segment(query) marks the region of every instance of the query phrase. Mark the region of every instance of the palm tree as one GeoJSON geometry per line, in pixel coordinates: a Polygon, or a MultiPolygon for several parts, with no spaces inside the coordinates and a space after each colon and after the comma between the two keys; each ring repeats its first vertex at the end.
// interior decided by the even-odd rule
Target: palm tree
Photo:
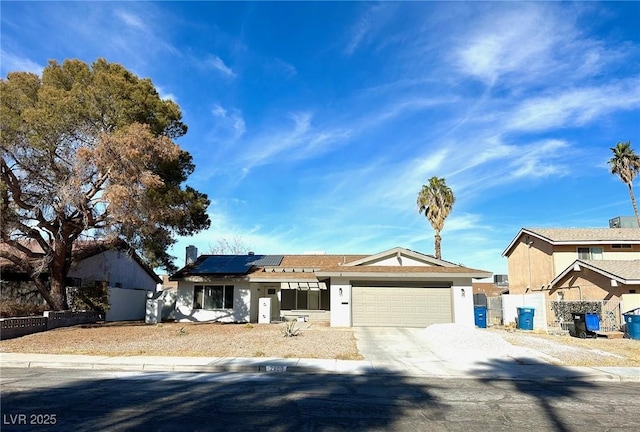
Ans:
{"type": "Polygon", "coordinates": [[[455,199],[454,195],[451,189],[447,186],[444,178],[433,177],[429,179],[428,185],[423,185],[417,197],[417,204],[419,213],[423,213],[428,220],[435,231],[435,255],[437,259],[441,259],[441,238],[440,233],[444,226],[445,220],[451,212],[455,199]]]}
{"type": "Polygon", "coordinates": [[[631,146],[630,140],[626,142],[618,142],[615,147],[610,149],[614,155],[608,162],[611,169],[611,173],[618,175],[622,182],[627,184],[632,204],[639,227],[640,225],[640,217],[633,190],[633,180],[640,172],[640,156],[635,153],[631,146]]]}

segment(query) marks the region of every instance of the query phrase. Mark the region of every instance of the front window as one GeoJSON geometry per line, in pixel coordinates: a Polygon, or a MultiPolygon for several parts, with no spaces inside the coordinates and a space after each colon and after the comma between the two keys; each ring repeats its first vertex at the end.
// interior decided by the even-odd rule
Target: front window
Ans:
{"type": "Polygon", "coordinates": [[[209,310],[220,309],[233,309],[233,301],[234,285],[205,285],[207,286],[198,285],[194,286],[194,309],[205,309],[209,310]]]}
{"type": "Polygon", "coordinates": [[[578,258],[588,260],[602,260],[603,248],[599,247],[579,247],[578,250],[578,258]]]}
{"type": "Polygon", "coordinates": [[[328,290],[311,290],[289,289],[283,289],[281,292],[281,310],[329,310],[329,305],[328,290]]]}

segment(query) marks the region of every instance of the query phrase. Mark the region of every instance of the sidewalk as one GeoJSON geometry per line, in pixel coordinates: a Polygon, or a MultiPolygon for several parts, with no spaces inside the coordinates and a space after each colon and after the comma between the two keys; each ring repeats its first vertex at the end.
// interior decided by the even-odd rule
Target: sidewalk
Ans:
{"type": "Polygon", "coordinates": [[[339,360],[331,359],[273,358],[169,357],[143,356],[121,356],[117,357],[78,355],[0,353],[0,368],[60,368],[125,371],[160,371],[217,373],[226,372],[259,373],[354,374],[398,375],[419,377],[477,379],[516,380],[554,380],[573,379],[592,382],[604,381],[609,382],[640,382],[640,368],[600,367],[573,367],[533,364],[503,363],[500,368],[485,368],[482,364],[470,363],[450,363],[445,367],[415,360],[388,362],[339,360]]]}

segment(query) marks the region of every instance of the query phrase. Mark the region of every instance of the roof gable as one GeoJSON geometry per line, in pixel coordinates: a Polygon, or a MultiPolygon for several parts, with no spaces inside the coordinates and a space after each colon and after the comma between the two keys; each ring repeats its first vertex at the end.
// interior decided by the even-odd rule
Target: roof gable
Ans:
{"type": "Polygon", "coordinates": [[[522,228],[501,255],[508,257],[522,236],[529,236],[546,242],[552,245],[581,245],[604,244],[640,244],[640,228],[522,228]]]}
{"type": "MultiPolygon", "coordinates": [[[[117,250],[122,251],[129,255],[148,275],[158,283],[163,281],[140,257],[126,242],[120,239],[113,240],[78,240],[73,243],[72,258],[75,263],[79,263],[89,258],[111,250],[117,250]]],[[[26,272],[24,270],[7,258],[0,258],[0,266],[4,272],[9,272],[18,274],[26,272]]],[[[43,255],[44,253],[40,245],[35,240],[25,240],[22,244],[37,255],[43,255]]],[[[0,242],[0,249],[10,250],[10,246],[3,242],[0,242]]],[[[19,253],[25,260],[28,259],[25,254],[19,253]]]]}
{"type": "Polygon", "coordinates": [[[415,251],[399,247],[391,249],[372,255],[364,257],[355,261],[348,262],[344,264],[345,267],[366,266],[426,266],[449,267],[454,267],[454,264],[443,260],[440,260],[430,255],[423,254],[415,251]]]}
{"type": "Polygon", "coordinates": [[[582,268],[586,268],[618,282],[625,284],[640,284],[640,260],[579,260],[575,261],[549,283],[551,289],[561,282],[565,277],[573,272],[579,272],[582,268]]]}

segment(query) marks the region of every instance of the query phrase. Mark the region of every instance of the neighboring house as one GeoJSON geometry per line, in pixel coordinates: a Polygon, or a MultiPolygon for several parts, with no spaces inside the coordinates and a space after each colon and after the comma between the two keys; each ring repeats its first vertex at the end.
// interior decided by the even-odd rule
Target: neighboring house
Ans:
{"type": "Polygon", "coordinates": [[[551,300],[606,300],[630,293],[640,293],[640,228],[522,228],[502,254],[508,259],[509,284],[509,294],[520,294],[544,291],[551,300]]]}
{"type": "MultiPolygon", "coordinates": [[[[122,242],[79,241],[74,244],[73,253],[73,263],[68,275],[67,281],[68,287],[109,286],[110,308],[106,316],[107,321],[144,319],[145,305],[148,291],[155,292],[157,284],[162,281],[141,259],[122,242]]],[[[17,265],[6,259],[0,257],[1,279],[0,283],[2,299],[10,298],[18,301],[45,304],[44,300],[26,274],[17,265]]],[[[36,252],[42,252],[34,242],[26,242],[36,252]]],[[[41,276],[46,279],[47,274],[41,276]]]]}
{"type": "Polygon", "coordinates": [[[403,248],[395,248],[373,255],[202,255],[173,275],[170,279],[178,282],[178,297],[176,303],[176,320],[183,321],[267,322],[272,320],[289,319],[322,320],[338,327],[363,326],[390,326],[423,327],[433,323],[458,323],[474,326],[472,279],[487,278],[492,273],[468,268],[403,248]]]}
{"type": "Polygon", "coordinates": [[[509,293],[509,286],[508,279],[507,275],[493,275],[493,281],[491,282],[485,280],[477,281],[473,281],[473,291],[474,295],[483,295],[487,297],[494,297],[509,293]]]}

